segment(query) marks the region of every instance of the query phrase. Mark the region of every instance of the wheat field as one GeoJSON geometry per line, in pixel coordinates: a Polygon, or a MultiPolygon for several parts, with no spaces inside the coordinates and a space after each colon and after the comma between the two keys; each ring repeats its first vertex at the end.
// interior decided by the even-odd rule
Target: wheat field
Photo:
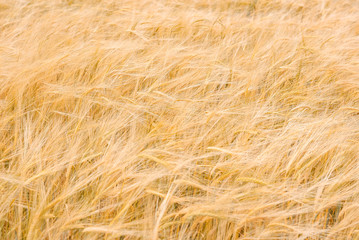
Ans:
{"type": "Polygon", "coordinates": [[[0,239],[52,240],[83,239],[215,240],[244,239],[359,239],[359,1],[353,0],[63,0],[0,0],[0,239]]]}

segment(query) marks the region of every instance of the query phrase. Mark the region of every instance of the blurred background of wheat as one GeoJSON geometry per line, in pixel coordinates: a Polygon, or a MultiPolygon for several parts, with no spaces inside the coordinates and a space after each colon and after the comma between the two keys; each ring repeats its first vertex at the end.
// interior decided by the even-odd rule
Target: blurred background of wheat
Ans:
{"type": "Polygon", "coordinates": [[[359,239],[359,1],[309,0],[120,0],[74,0],[70,1],[50,0],[1,0],[0,8],[0,239],[189,239],[359,239]]]}

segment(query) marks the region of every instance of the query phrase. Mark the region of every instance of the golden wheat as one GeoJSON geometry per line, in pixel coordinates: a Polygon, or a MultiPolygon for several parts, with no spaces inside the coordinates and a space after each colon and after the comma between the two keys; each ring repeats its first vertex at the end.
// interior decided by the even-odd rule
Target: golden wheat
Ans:
{"type": "Polygon", "coordinates": [[[0,0],[0,239],[164,239],[359,239],[359,1],[353,0],[137,0],[0,0]]]}

